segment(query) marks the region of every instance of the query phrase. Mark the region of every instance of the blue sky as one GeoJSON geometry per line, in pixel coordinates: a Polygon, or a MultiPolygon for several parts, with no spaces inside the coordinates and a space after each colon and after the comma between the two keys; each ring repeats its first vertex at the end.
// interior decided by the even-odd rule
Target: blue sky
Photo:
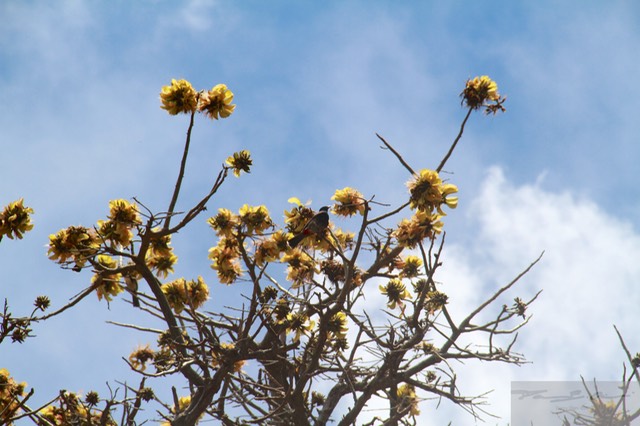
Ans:
{"type": "MultiPolygon", "coordinates": [[[[327,204],[335,189],[351,185],[381,201],[397,203],[404,199],[406,172],[379,144],[374,133],[382,134],[417,168],[435,168],[455,136],[464,114],[458,96],[467,78],[486,73],[498,82],[500,92],[508,97],[506,114],[493,117],[473,115],[462,141],[446,168],[460,189],[460,207],[447,217],[448,240],[441,277],[460,313],[509,280],[545,250],[543,260],[523,282],[519,295],[526,297],[545,289],[532,311],[535,317],[519,337],[520,349],[533,364],[518,368],[471,364],[460,367],[468,390],[495,389],[489,410],[504,418],[489,423],[508,424],[510,380],[619,379],[624,358],[611,324],[617,324],[632,350],[640,345],[635,329],[640,271],[638,136],[640,9],[634,2],[432,2],[241,2],[196,0],[181,2],[5,2],[0,5],[0,102],[0,205],[21,197],[35,210],[35,229],[23,240],[0,243],[0,298],[8,297],[16,315],[39,294],[48,294],[58,306],[86,285],[89,276],[60,270],[44,256],[48,235],[72,224],[90,225],[107,214],[109,199],[137,197],[154,210],[166,210],[177,169],[187,122],[186,117],[170,117],[159,108],[158,91],[173,78],[187,78],[200,90],[225,82],[234,93],[238,109],[230,119],[218,122],[197,120],[181,205],[183,209],[203,194],[225,158],[237,149],[251,150],[255,165],[250,175],[230,180],[209,207],[238,209],[243,203],[266,204],[279,223],[290,196],[312,201],[315,207],[327,204]]],[[[0,365],[38,389],[35,399],[42,402],[59,389],[106,392],[105,380],[136,380],[120,358],[144,340],[137,334],[125,333],[104,321],[142,322],[141,316],[119,301],[108,307],[90,299],[70,313],[34,328],[38,338],[1,348],[0,365]]],[[[203,221],[174,241],[179,257],[177,275],[204,275],[214,282],[205,251],[216,242],[203,221]]],[[[472,420],[462,411],[423,402],[424,422],[467,424],[472,420]]]]}

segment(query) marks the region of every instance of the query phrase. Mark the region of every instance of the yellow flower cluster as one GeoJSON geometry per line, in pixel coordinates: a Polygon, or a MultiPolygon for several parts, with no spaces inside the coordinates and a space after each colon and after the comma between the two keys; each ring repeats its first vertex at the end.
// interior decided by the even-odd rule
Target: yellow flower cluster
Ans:
{"type": "Polygon", "coordinates": [[[248,234],[262,234],[265,230],[274,226],[269,214],[268,210],[265,205],[255,206],[251,206],[244,204],[239,211],[239,216],[241,223],[245,225],[248,234]]]}
{"type": "Polygon", "coordinates": [[[419,211],[423,211],[430,212],[437,211],[439,215],[444,216],[445,214],[442,209],[442,205],[444,204],[451,208],[457,207],[458,197],[453,197],[449,195],[459,192],[455,185],[442,182],[437,171],[427,169],[423,169],[416,175],[407,184],[410,194],[410,207],[419,211]]]}
{"type": "Polygon", "coordinates": [[[494,113],[505,110],[502,104],[505,100],[498,92],[498,84],[486,75],[467,80],[465,88],[461,94],[462,102],[472,109],[480,109],[481,107],[485,107],[485,113],[494,113]]]}
{"type": "Polygon", "coordinates": [[[100,246],[100,241],[94,230],[80,226],[72,226],[58,232],[57,234],[49,236],[48,256],[51,260],[61,264],[75,263],[74,270],[79,270],[86,264],[87,260],[96,254],[100,246]]]}
{"type": "Polygon", "coordinates": [[[169,304],[176,313],[182,312],[186,306],[196,309],[202,306],[209,297],[209,291],[208,287],[200,275],[196,280],[187,280],[183,278],[179,278],[173,281],[166,283],[161,286],[162,291],[165,295],[169,304]]]}
{"type": "Polygon", "coordinates": [[[338,203],[333,208],[334,213],[341,216],[347,217],[355,215],[357,213],[363,215],[365,211],[365,200],[360,192],[353,188],[347,187],[340,190],[336,190],[331,199],[334,200],[338,203]]]}
{"type": "Polygon", "coordinates": [[[398,305],[401,309],[404,307],[404,300],[410,299],[411,295],[404,285],[401,280],[397,279],[390,279],[386,285],[380,285],[379,288],[382,294],[387,296],[388,300],[387,306],[391,309],[395,309],[398,305]]]}
{"type": "Polygon", "coordinates": [[[24,233],[30,231],[33,227],[30,216],[33,212],[33,209],[23,205],[23,198],[13,202],[12,202],[4,208],[4,209],[0,214],[0,242],[5,235],[11,239],[17,238],[22,239],[24,233]]]}
{"type": "Polygon", "coordinates": [[[0,424],[7,425],[11,425],[10,421],[20,409],[20,403],[22,398],[25,394],[25,389],[27,385],[25,382],[17,383],[10,375],[7,369],[2,368],[0,371],[0,424]]]}
{"type": "Polygon", "coordinates": [[[91,394],[93,399],[98,396],[93,392],[87,393],[87,402],[83,403],[75,393],[67,392],[63,392],[59,407],[50,405],[42,409],[37,414],[48,422],[41,424],[62,426],[71,425],[80,425],[103,424],[109,426],[114,426],[118,424],[108,416],[104,416],[100,410],[90,410],[88,407],[98,401],[88,402],[91,394]]]}
{"type": "Polygon", "coordinates": [[[149,249],[146,254],[146,264],[160,276],[166,278],[169,274],[174,272],[173,267],[178,260],[177,256],[173,254],[173,249],[170,245],[171,241],[171,234],[159,236],[155,235],[151,237],[149,249]]]}
{"type": "Polygon", "coordinates": [[[279,260],[281,254],[289,249],[287,242],[289,237],[281,230],[279,230],[269,237],[269,238],[258,241],[256,244],[254,259],[258,266],[262,266],[268,262],[274,262],[279,260]]]}
{"type": "Polygon", "coordinates": [[[232,103],[234,95],[224,84],[218,84],[208,91],[202,91],[198,94],[189,81],[182,79],[178,80],[172,79],[171,84],[162,87],[160,95],[161,103],[161,108],[166,110],[170,115],[176,115],[182,113],[194,113],[196,110],[201,112],[212,119],[225,118],[229,117],[235,109],[235,105],[232,103]]]}
{"type": "Polygon", "coordinates": [[[308,282],[312,281],[313,277],[316,272],[314,259],[299,249],[295,249],[290,251],[282,257],[282,263],[288,263],[287,274],[287,279],[293,283],[293,287],[296,288],[308,282]]]}
{"type": "Polygon", "coordinates": [[[228,166],[232,168],[234,176],[239,177],[241,172],[243,171],[250,174],[250,167],[252,164],[252,160],[250,156],[250,152],[247,150],[243,150],[235,153],[232,156],[228,157],[225,162],[228,166]]]}
{"type": "Polygon", "coordinates": [[[142,223],[136,203],[132,204],[123,199],[109,201],[110,213],[106,221],[98,220],[98,231],[101,237],[116,244],[123,246],[128,246],[131,242],[133,237],[132,228],[142,223]]]}
{"type": "Polygon", "coordinates": [[[240,252],[237,241],[231,238],[221,238],[219,241],[217,246],[213,247],[209,250],[209,259],[212,260],[211,268],[216,270],[219,281],[224,284],[233,284],[242,273],[241,267],[238,260],[240,256],[240,252]]]}
{"type": "Polygon", "coordinates": [[[99,272],[94,275],[91,282],[94,283],[98,283],[96,290],[99,301],[100,300],[104,299],[110,302],[113,296],[116,296],[124,290],[120,282],[123,276],[119,273],[110,273],[107,271],[116,269],[118,266],[117,262],[108,255],[101,254],[97,256],[96,261],[99,266],[99,272]]]}

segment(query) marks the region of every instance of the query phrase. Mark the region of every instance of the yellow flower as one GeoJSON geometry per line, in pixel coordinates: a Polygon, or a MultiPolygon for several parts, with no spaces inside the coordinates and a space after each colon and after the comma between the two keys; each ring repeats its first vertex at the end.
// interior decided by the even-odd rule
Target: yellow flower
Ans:
{"type": "Polygon", "coordinates": [[[498,91],[497,83],[485,75],[467,80],[465,89],[463,91],[460,96],[463,98],[462,102],[472,109],[478,109],[484,106],[486,113],[495,113],[498,111],[504,111],[504,107],[502,105],[506,98],[501,97],[498,91]],[[493,102],[493,104],[489,104],[489,102],[493,102]]]}
{"type": "MultiPolygon", "coordinates": [[[[171,241],[171,234],[160,236],[154,233],[150,236],[149,255],[156,256],[167,257],[171,256],[174,248],[170,247],[171,241]]],[[[157,232],[158,230],[157,228],[152,231],[157,232]]]]}
{"type": "Polygon", "coordinates": [[[335,214],[347,217],[352,216],[357,213],[364,215],[365,209],[364,198],[360,192],[353,188],[346,187],[341,190],[336,190],[331,199],[336,201],[338,203],[332,208],[335,214]]]}
{"type": "Polygon", "coordinates": [[[189,82],[183,79],[179,80],[172,79],[170,86],[163,86],[160,95],[162,104],[161,108],[167,110],[168,113],[172,115],[176,115],[180,113],[191,113],[196,110],[197,102],[197,95],[195,90],[189,82]]]}
{"type": "Polygon", "coordinates": [[[397,395],[400,401],[399,400],[400,407],[398,411],[403,414],[407,414],[411,416],[415,416],[420,414],[420,411],[418,407],[418,399],[413,385],[407,384],[406,383],[398,387],[397,391],[397,395]]]}
{"type": "Polygon", "coordinates": [[[305,225],[314,215],[314,211],[310,208],[302,204],[297,197],[291,197],[288,202],[297,205],[289,211],[285,210],[284,212],[285,216],[285,222],[287,225],[287,230],[294,234],[302,231],[305,225]]]}
{"type": "Polygon", "coordinates": [[[7,369],[2,368],[0,371],[0,424],[11,424],[8,419],[12,419],[17,412],[21,409],[20,403],[25,393],[25,389],[27,385],[25,382],[17,383],[10,375],[7,369]]]}
{"type": "Polygon", "coordinates": [[[457,186],[449,183],[443,183],[439,176],[437,171],[426,169],[422,169],[412,180],[407,183],[410,193],[410,207],[417,210],[432,211],[437,208],[439,215],[445,215],[441,208],[442,203],[451,208],[455,208],[459,199],[456,197],[449,197],[450,195],[458,192],[457,186]]]}
{"type": "Polygon", "coordinates": [[[239,223],[238,218],[230,210],[223,208],[219,208],[217,215],[212,217],[208,219],[207,223],[215,230],[217,235],[221,237],[231,237],[236,228],[239,223]]]}
{"type": "Polygon", "coordinates": [[[423,264],[421,259],[418,257],[413,255],[409,255],[402,261],[400,266],[401,270],[400,275],[407,278],[414,278],[420,274],[420,268],[423,264]]]}
{"type": "Polygon", "coordinates": [[[254,233],[260,234],[267,229],[273,227],[273,223],[269,215],[268,209],[264,205],[258,206],[250,206],[246,204],[240,209],[239,214],[241,222],[246,225],[248,234],[253,234],[254,233]]]}
{"type": "Polygon", "coordinates": [[[128,246],[131,242],[133,238],[133,234],[128,226],[121,226],[123,225],[110,220],[104,221],[100,219],[97,223],[98,233],[101,238],[121,246],[128,246]]]}
{"type": "Polygon", "coordinates": [[[130,226],[136,225],[141,223],[141,221],[137,206],[135,203],[131,204],[126,199],[118,199],[109,201],[110,213],[108,217],[112,221],[130,226]]]}
{"type": "Polygon", "coordinates": [[[94,230],[79,226],[72,226],[57,233],[49,236],[48,254],[48,258],[62,265],[70,263],[72,261],[75,263],[74,270],[80,270],[86,263],[88,258],[93,257],[97,252],[100,246],[100,242],[94,230]]]}
{"type": "Polygon", "coordinates": [[[257,243],[255,251],[255,261],[258,266],[263,266],[267,262],[273,262],[278,260],[281,252],[283,251],[278,241],[278,238],[282,239],[281,236],[283,235],[282,231],[278,231],[278,232],[268,239],[262,240],[257,243]],[[276,234],[278,236],[276,239],[276,234]]]}
{"type": "Polygon", "coordinates": [[[107,255],[98,255],[96,261],[99,266],[99,270],[92,278],[91,283],[99,283],[96,291],[99,301],[103,298],[108,301],[111,301],[113,296],[116,296],[124,290],[120,282],[123,276],[119,273],[109,273],[109,270],[117,269],[118,265],[114,259],[107,255]]]}
{"type": "Polygon", "coordinates": [[[212,262],[211,268],[217,271],[218,277],[221,283],[226,284],[232,284],[242,273],[238,260],[240,253],[235,240],[227,238],[223,238],[219,241],[217,246],[213,247],[209,250],[209,258],[212,262]]]}
{"type": "Polygon", "coordinates": [[[315,273],[316,273],[314,261],[310,256],[300,250],[296,249],[286,254],[282,259],[282,262],[289,264],[287,271],[287,279],[293,283],[293,287],[296,288],[303,284],[312,280],[315,273]]]}
{"type": "Polygon", "coordinates": [[[348,330],[347,323],[347,315],[343,312],[338,312],[329,319],[327,327],[328,332],[335,338],[340,338],[345,337],[348,330]]]}
{"type": "Polygon", "coordinates": [[[150,250],[147,254],[146,262],[149,268],[156,271],[157,275],[161,277],[166,278],[169,274],[174,272],[173,266],[177,263],[178,258],[172,253],[162,253],[154,254],[154,252],[150,250]]]}
{"type": "Polygon", "coordinates": [[[239,177],[241,172],[243,171],[250,174],[250,167],[252,164],[252,160],[250,156],[250,152],[247,150],[243,150],[235,153],[232,156],[228,157],[225,163],[233,169],[234,176],[239,177]]]}
{"type": "Polygon", "coordinates": [[[391,279],[386,285],[380,285],[379,288],[382,294],[387,296],[388,300],[387,306],[391,309],[395,309],[397,305],[402,308],[404,305],[404,300],[410,299],[410,294],[405,285],[399,280],[395,279],[391,279]]]}
{"type": "Polygon", "coordinates": [[[431,314],[435,313],[437,311],[442,309],[448,302],[448,296],[444,293],[437,291],[431,291],[427,293],[425,301],[425,307],[427,311],[431,314]]]}
{"type": "Polygon", "coordinates": [[[146,368],[146,364],[154,359],[155,352],[151,349],[150,349],[149,345],[139,347],[131,353],[129,357],[129,361],[134,369],[141,371],[144,371],[146,368]]]}
{"type": "Polygon", "coordinates": [[[308,334],[315,326],[315,322],[309,319],[309,317],[303,313],[288,313],[286,319],[286,329],[287,333],[291,332],[295,333],[293,340],[295,342],[299,341],[300,337],[304,334],[308,334]]]}
{"type": "Polygon", "coordinates": [[[15,238],[22,239],[24,233],[29,231],[34,228],[29,215],[33,213],[33,209],[23,205],[23,198],[10,203],[0,214],[0,241],[5,234],[11,239],[15,238]]]}
{"type": "Polygon", "coordinates": [[[234,94],[223,84],[218,84],[207,92],[202,93],[200,100],[199,110],[204,113],[212,119],[225,118],[229,117],[234,111],[236,105],[232,104],[234,94]]]}
{"type": "Polygon", "coordinates": [[[415,248],[420,242],[427,238],[433,239],[437,234],[441,233],[443,224],[440,220],[441,216],[434,213],[428,213],[424,211],[419,211],[410,219],[403,219],[393,233],[400,246],[411,248],[415,248]]]}
{"type": "MultiPolygon", "coordinates": [[[[180,397],[178,401],[177,407],[172,407],[171,410],[172,413],[175,414],[185,411],[189,406],[191,403],[191,398],[190,396],[186,396],[184,397],[180,397]]],[[[169,426],[172,424],[169,422],[163,422],[162,421],[161,426],[169,426]]],[[[204,413],[197,419],[196,424],[204,415],[204,413]]]]}

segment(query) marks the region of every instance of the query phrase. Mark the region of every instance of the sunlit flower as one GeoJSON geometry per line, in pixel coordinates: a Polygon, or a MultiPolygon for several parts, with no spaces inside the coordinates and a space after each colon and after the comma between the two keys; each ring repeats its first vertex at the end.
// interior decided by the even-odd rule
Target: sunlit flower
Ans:
{"type": "Polygon", "coordinates": [[[252,165],[252,160],[250,156],[250,152],[247,150],[243,150],[235,153],[232,156],[228,157],[225,163],[233,169],[234,176],[239,177],[242,172],[250,173],[250,168],[252,165]]]}
{"type": "Polygon", "coordinates": [[[189,82],[183,79],[179,80],[172,79],[170,86],[163,86],[160,95],[161,101],[162,103],[161,108],[167,110],[168,113],[172,115],[176,115],[180,113],[191,113],[196,110],[197,102],[197,94],[195,90],[189,82]]]}
{"type": "Polygon", "coordinates": [[[427,169],[423,169],[418,174],[414,175],[413,179],[407,183],[408,188],[410,192],[410,208],[430,212],[436,209],[441,216],[445,215],[441,208],[441,204],[445,204],[450,208],[455,208],[459,199],[456,197],[450,197],[450,195],[458,192],[457,186],[449,183],[443,183],[437,171],[427,169]]]}
{"type": "Polygon", "coordinates": [[[236,228],[239,223],[239,218],[229,210],[224,208],[218,208],[218,214],[208,219],[207,223],[215,230],[217,235],[221,237],[228,237],[232,236],[236,228]]]}
{"type": "Polygon", "coordinates": [[[333,210],[335,214],[346,217],[351,216],[357,213],[363,215],[365,211],[365,200],[360,192],[353,188],[347,187],[340,190],[336,190],[331,199],[336,201],[338,204],[334,205],[333,210]]]}
{"type": "Polygon", "coordinates": [[[390,279],[386,285],[380,285],[379,288],[382,294],[387,296],[388,300],[387,306],[391,309],[395,309],[397,305],[402,308],[404,305],[404,300],[410,299],[410,294],[405,285],[399,280],[395,279],[390,279]]]}
{"type": "Polygon", "coordinates": [[[229,117],[234,111],[236,105],[232,104],[234,94],[223,84],[218,84],[209,91],[202,93],[198,109],[212,119],[225,118],[229,117]]]}
{"type": "Polygon", "coordinates": [[[32,208],[23,206],[23,198],[13,202],[6,206],[0,215],[0,241],[4,235],[5,235],[11,239],[15,238],[22,239],[24,234],[32,229],[33,225],[31,222],[30,214],[34,212],[32,208]]]}

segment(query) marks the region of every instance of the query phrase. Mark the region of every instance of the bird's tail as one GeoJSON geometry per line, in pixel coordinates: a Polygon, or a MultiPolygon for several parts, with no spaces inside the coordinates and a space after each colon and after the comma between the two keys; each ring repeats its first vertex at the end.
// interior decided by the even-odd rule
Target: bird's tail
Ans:
{"type": "Polygon", "coordinates": [[[288,240],[289,247],[294,248],[304,239],[306,235],[303,233],[301,233],[297,235],[288,240]]]}

